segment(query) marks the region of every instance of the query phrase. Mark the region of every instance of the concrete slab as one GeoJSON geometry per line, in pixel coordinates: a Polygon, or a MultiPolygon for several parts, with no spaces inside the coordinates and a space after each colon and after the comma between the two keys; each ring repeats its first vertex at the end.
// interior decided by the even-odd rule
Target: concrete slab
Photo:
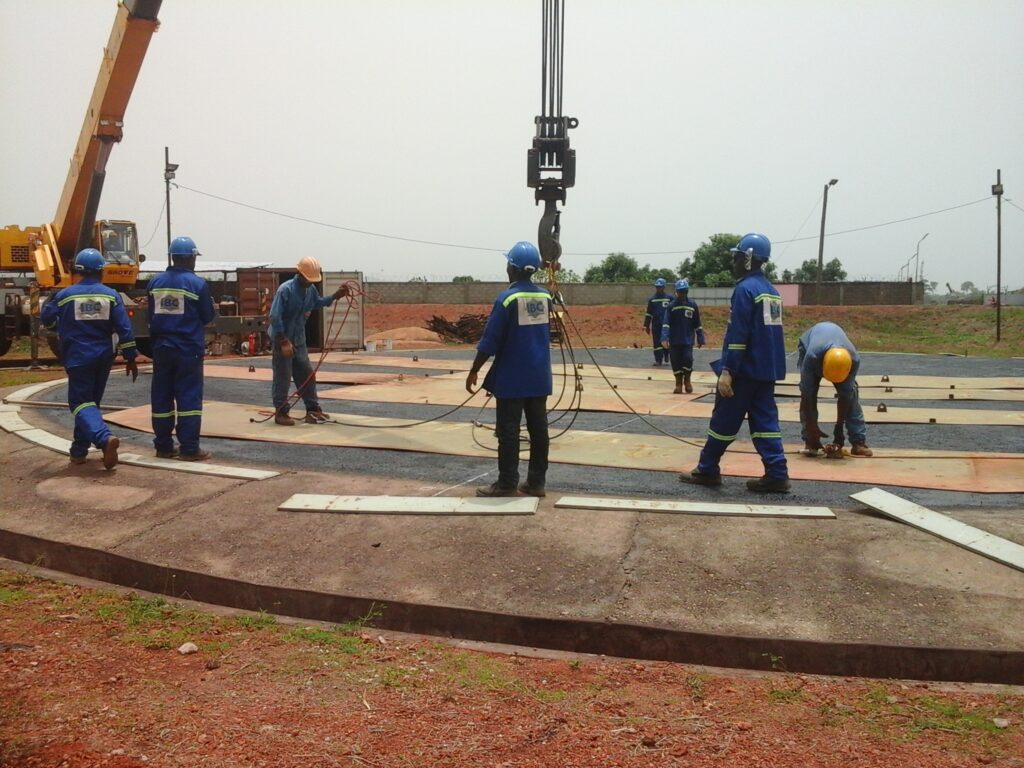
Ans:
{"type": "Polygon", "coordinates": [[[506,497],[502,498],[395,496],[386,495],[370,496],[307,494],[295,494],[278,506],[278,511],[307,512],[314,511],[359,514],[434,515],[531,515],[535,513],[538,502],[536,498],[524,498],[506,497]]]}
{"type": "Polygon", "coordinates": [[[555,502],[556,508],[575,509],[588,509],[721,516],[769,517],[811,519],[834,519],[835,515],[829,508],[791,505],[743,504],[728,504],[704,502],[688,502],[657,499],[626,499],[573,496],[563,496],[555,502]]]}

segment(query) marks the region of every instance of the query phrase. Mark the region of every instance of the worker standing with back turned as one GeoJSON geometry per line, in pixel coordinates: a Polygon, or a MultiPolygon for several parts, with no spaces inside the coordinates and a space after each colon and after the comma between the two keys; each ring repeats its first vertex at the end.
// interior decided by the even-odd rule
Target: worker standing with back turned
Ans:
{"type": "Polygon", "coordinates": [[[697,466],[691,473],[680,475],[680,481],[696,485],[721,486],[720,460],[730,443],[735,440],[746,416],[748,420],[752,441],[761,458],[765,473],[761,478],[748,480],[747,489],[757,492],[788,492],[790,487],[774,392],[775,382],[785,378],[785,354],[782,321],[782,299],[761,269],[770,257],[771,243],[764,234],[749,233],[731,250],[734,255],[733,272],[738,278],[731,298],[730,320],[724,337],[722,358],[713,362],[712,367],[718,375],[717,394],[706,441],[697,466]]]}
{"type": "Polygon", "coordinates": [[[87,248],[76,254],[73,270],[80,280],[52,296],[43,307],[40,319],[44,326],[57,329],[63,363],[68,377],[68,403],[75,422],[70,458],[72,464],[85,464],[90,444],[102,449],[104,468],[113,469],[118,462],[119,438],[112,436],[102,417],[101,403],[115,354],[113,340],[114,333],[118,338],[117,348],[126,360],[126,374],[137,380],[136,345],[122,298],[116,291],[101,282],[105,261],[97,249],[87,248]]]}
{"type": "Polygon", "coordinates": [[[675,282],[676,297],[666,309],[661,338],[662,347],[669,352],[669,357],[675,379],[675,394],[688,393],[693,393],[691,378],[693,363],[693,348],[695,340],[698,347],[704,347],[705,337],[697,304],[688,298],[689,283],[685,278],[675,282]]]}
{"type": "Polygon", "coordinates": [[[276,425],[293,426],[296,421],[290,417],[289,389],[292,380],[306,407],[305,423],[325,423],[327,419],[320,406],[317,395],[315,373],[309,359],[305,333],[307,321],[313,310],[329,306],[349,292],[347,285],[341,285],[331,296],[321,297],[315,285],[322,280],[322,270],[316,258],[307,256],[299,260],[295,276],[281,284],[274,297],[269,316],[272,345],[272,362],[273,376],[272,393],[276,425]]]}
{"type": "Polygon", "coordinates": [[[506,253],[509,287],[499,294],[494,304],[466,381],[466,391],[475,392],[479,370],[491,355],[495,358],[481,386],[496,397],[496,430],[498,441],[498,479],[494,484],[476,489],[476,495],[484,497],[514,496],[517,491],[536,497],[544,497],[549,446],[546,402],[552,391],[552,376],[550,354],[550,293],[544,288],[533,284],[532,275],[541,268],[540,254],[532,243],[520,241],[506,253]],[[526,481],[519,485],[520,429],[524,412],[530,440],[529,467],[526,481]]]}
{"type": "Polygon", "coordinates": [[[205,342],[204,326],[212,322],[216,314],[207,282],[195,274],[196,258],[200,254],[193,239],[183,235],[174,239],[168,249],[172,264],[163,272],[153,277],[148,284],[148,315],[153,357],[151,404],[155,451],[158,458],[175,458],[185,461],[203,461],[210,458],[210,452],[199,449],[203,401],[205,342]],[[176,433],[180,449],[175,447],[173,437],[176,433]]]}
{"type": "Polygon", "coordinates": [[[644,321],[644,330],[651,335],[655,362],[654,366],[661,366],[669,356],[668,352],[661,343],[662,327],[665,317],[666,310],[672,299],[665,292],[666,280],[659,277],[654,281],[655,293],[648,299],[644,321]]]}
{"type": "Polygon", "coordinates": [[[874,455],[866,443],[866,427],[856,379],[861,359],[858,352],[841,327],[831,322],[819,322],[802,335],[798,343],[798,366],[800,370],[800,418],[806,454],[817,455],[818,450],[825,450],[826,454],[840,456],[844,442],[844,424],[849,433],[852,456],[868,457],[874,455]],[[820,382],[823,377],[834,385],[838,396],[836,421],[832,444],[822,447],[821,438],[828,436],[819,428],[817,402],[820,382]]]}

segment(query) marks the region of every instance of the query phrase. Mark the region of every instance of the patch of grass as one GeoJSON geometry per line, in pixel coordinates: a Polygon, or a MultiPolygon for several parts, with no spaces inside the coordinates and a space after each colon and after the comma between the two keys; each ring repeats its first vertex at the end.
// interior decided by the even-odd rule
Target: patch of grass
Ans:
{"type": "Polygon", "coordinates": [[[768,692],[769,699],[775,702],[782,703],[791,703],[799,701],[803,698],[803,694],[801,690],[788,688],[779,688],[771,687],[768,692]]]}
{"type": "Polygon", "coordinates": [[[27,600],[31,598],[31,593],[25,590],[18,588],[11,588],[0,586],[0,605],[13,605],[27,600]]]}
{"type": "Polygon", "coordinates": [[[259,630],[268,629],[277,625],[276,617],[261,610],[260,610],[256,616],[239,616],[235,618],[235,623],[242,628],[253,630],[259,630]]]}
{"type": "Polygon", "coordinates": [[[294,642],[304,642],[340,651],[347,654],[358,654],[364,650],[365,644],[362,639],[349,633],[340,626],[332,629],[326,629],[310,627],[296,627],[289,630],[285,634],[285,639],[294,642]]]}
{"type": "Polygon", "coordinates": [[[687,677],[686,684],[690,694],[690,698],[695,702],[703,701],[706,697],[706,690],[705,686],[708,678],[705,674],[697,673],[687,677]]]}
{"type": "Polygon", "coordinates": [[[992,721],[993,713],[986,709],[967,711],[963,709],[959,703],[951,700],[927,696],[916,699],[911,707],[917,713],[910,725],[911,730],[918,732],[929,730],[947,731],[960,734],[994,733],[1000,730],[992,721]]]}

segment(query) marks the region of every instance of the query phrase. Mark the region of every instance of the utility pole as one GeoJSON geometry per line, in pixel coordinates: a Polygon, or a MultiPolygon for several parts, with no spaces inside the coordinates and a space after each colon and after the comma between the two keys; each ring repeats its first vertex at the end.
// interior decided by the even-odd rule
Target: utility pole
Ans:
{"type": "Polygon", "coordinates": [[[1001,169],[997,169],[997,180],[995,185],[992,185],[992,193],[997,199],[997,272],[996,295],[996,342],[1001,341],[1001,200],[1003,193],[1003,186],[1001,182],[1001,169]]]}
{"type": "Polygon", "coordinates": [[[165,203],[166,211],[168,266],[171,266],[170,248],[171,240],[171,217],[170,190],[171,180],[175,178],[175,172],[180,165],[170,163],[169,158],[169,149],[165,146],[165,170],[164,174],[165,184],[165,203]]]}
{"type": "Polygon", "coordinates": [[[819,243],[816,289],[816,303],[820,305],[821,301],[821,290],[823,267],[823,247],[828,196],[829,188],[838,183],[838,179],[833,178],[824,185],[824,191],[819,243]]]}

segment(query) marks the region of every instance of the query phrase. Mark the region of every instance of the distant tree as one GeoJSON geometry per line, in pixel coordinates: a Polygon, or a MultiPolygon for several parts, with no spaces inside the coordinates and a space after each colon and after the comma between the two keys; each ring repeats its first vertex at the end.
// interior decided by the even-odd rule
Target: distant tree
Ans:
{"type": "MultiPolygon", "coordinates": [[[[834,258],[822,266],[822,282],[840,282],[846,280],[847,274],[838,258],[834,258]]],[[[817,259],[808,259],[792,274],[793,282],[802,283],[811,283],[817,281],[817,259]]]]}
{"type": "Polygon", "coordinates": [[[675,279],[675,271],[671,268],[652,268],[648,263],[641,267],[635,259],[624,253],[619,252],[610,254],[599,264],[589,267],[584,274],[583,281],[589,283],[635,283],[652,282],[660,276],[670,282],[675,279]]]}
{"type": "Polygon", "coordinates": [[[787,269],[782,272],[781,283],[793,283],[793,271],[787,269]]]}
{"type": "MultiPolygon", "coordinates": [[[[562,267],[557,273],[556,278],[559,284],[578,283],[585,282],[576,271],[562,267]]],[[[547,284],[549,277],[547,269],[540,269],[534,276],[534,282],[540,284],[547,284]]]]}
{"type": "MultiPolygon", "coordinates": [[[[692,257],[686,258],[679,266],[679,274],[689,280],[692,284],[711,287],[730,286],[736,281],[732,273],[733,255],[730,250],[739,242],[742,236],[729,233],[719,233],[711,236],[697,248],[692,257]]],[[[775,264],[770,261],[764,265],[764,272],[769,280],[777,280],[775,264]]]]}
{"type": "Polygon", "coordinates": [[[452,282],[455,283],[465,284],[466,283],[477,283],[481,281],[470,275],[462,275],[453,277],[452,282]]]}
{"type": "Polygon", "coordinates": [[[415,276],[410,278],[408,282],[413,283],[425,283],[429,282],[426,276],[415,276]]]}
{"type": "Polygon", "coordinates": [[[961,284],[960,288],[961,292],[966,293],[973,293],[978,290],[975,285],[972,281],[966,281],[961,284]]]}

